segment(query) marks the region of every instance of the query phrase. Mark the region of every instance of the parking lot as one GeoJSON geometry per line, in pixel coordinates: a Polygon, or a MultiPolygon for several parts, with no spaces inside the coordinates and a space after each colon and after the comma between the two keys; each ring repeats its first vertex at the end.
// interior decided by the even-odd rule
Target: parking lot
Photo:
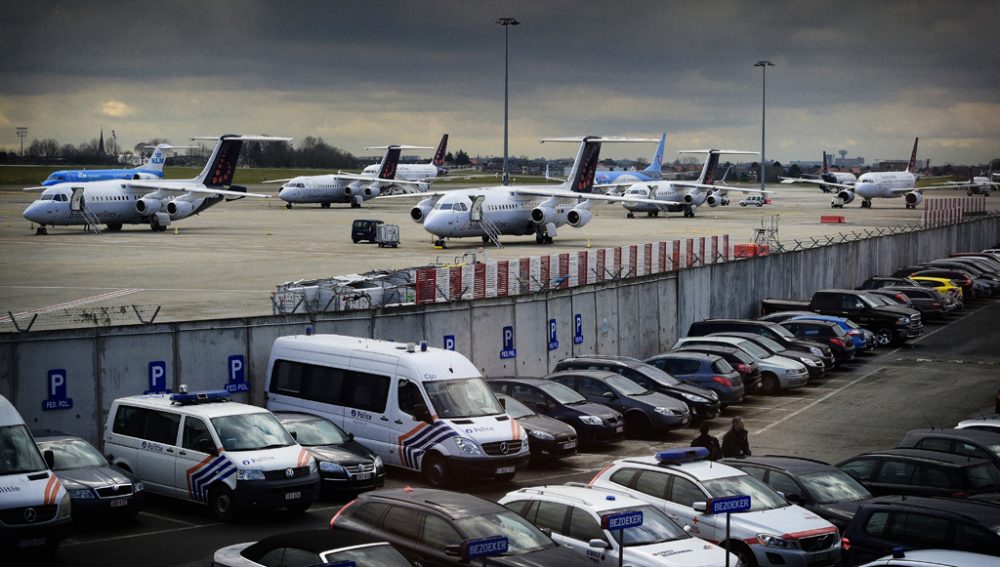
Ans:
{"type": "MultiPolygon", "coordinates": [[[[740,405],[731,407],[712,423],[712,434],[721,436],[731,416],[742,415],[751,434],[750,442],[755,454],[789,454],[835,462],[868,450],[894,446],[909,429],[931,426],[946,427],[981,410],[989,412],[997,390],[1000,359],[995,352],[996,332],[991,332],[993,321],[1000,316],[1000,301],[992,300],[970,305],[965,312],[940,323],[928,323],[924,335],[905,347],[878,350],[792,393],[771,397],[752,396],[740,405]]],[[[154,497],[134,523],[123,525],[83,525],[61,547],[56,565],[142,564],[151,567],[162,565],[207,565],[215,549],[285,531],[325,527],[344,500],[324,500],[299,517],[281,511],[250,516],[240,522],[225,524],[214,521],[205,508],[154,497]]],[[[667,447],[686,446],[697,433],[689,427],[654,439],[624,441],[599,452],[586,452],[560,462],[530,466],[511,482],[455,487],[493,500],[519,487],[589,480],[594,473],[617,457],[647,455],[667,447]]],[[[392,469],[386,487],[424,486],[419,476],[392,469]]]]}

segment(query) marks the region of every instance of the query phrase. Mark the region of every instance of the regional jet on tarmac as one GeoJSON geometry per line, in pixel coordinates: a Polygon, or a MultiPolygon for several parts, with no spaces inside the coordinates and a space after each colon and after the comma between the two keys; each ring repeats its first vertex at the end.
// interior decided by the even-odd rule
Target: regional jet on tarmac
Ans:
{"type": "MultiPolygon", "coordinates": [[[[445,133],[442,137],[436,149],[435,154],[431,162],[423,164],[399,164],[396,169],[395,178],[404,180],[413,181],[432,179],[446,175],[449,171],[444,166],[449,134],[445,133]]],[[[382,164],[378,163],[366,167],[362,170],[361,175],[374,176],[378,174],[382,164]]],[[[372,146],[364,149],[388,149],[384,146],[372,146]]],[[[411,149],[417,149],[416,145],[411,147],[411,149]]]]}
{"type": "Polygon", "coordinates": [[[501,235],[534,235],[537,243],[551,243],[559,226],[567,225],[576,228],[586,225],[592,218],[591,207],[592,201],[624,202],[631,201],[657,203],[650,200],[593,193],[594,179],[602,143],[619,142],[655,142],[655,139],[633,139],[588,136],[581,138],[558,138],[541,141],[580,142],[580,147],[568,180],[559,186],[496,186],[428,193],[411,211],[411,218],[434,236],[436,245],[444,246],[444,238],[480,237],[484,241],[499,245],[501,235]]]}
{"type": "Polygon", "coordinates": [[[286,202],[286,208],[291,209],[294,204],[318,203],[323,208],[329,208],[332,203],[350,203],[352,208],[359,208],[362,202],[369,200],[381,194],[385,189],[395,186],[402,187],[405,193],[424,192],[429,186],[429,181],[411,181],[395,178],[400,154],[403,149],[423,149],[417,146],[390,145],[385,147],[386,151],[376,171],[370,174],[355,174],[343,173],[297,177],[293,178],[268,181],[268,183],[284,183],[277,196],[286,202]]]}
{"type": "MultiPolygon", "coordinates": [[[[624,194],[630,197],[653,200],[653,204],[631,201],[623,204],[627,211],[628,218],[634,218],[635,212],[645,212],[650,216],[658,216],[659,211],[676,212],[683,212],[685,217],[694,217],[698,207],[703,204],[713,207],[728,204],[728,187],[715,184],[715,177],[718,167],[720,154],[745,154],[756,155],[758,152],[746,151],[709,149],[707,150],[682,150],[678,153],[702,153],[707,154],[701,175],[694,181],[675,180],[669,181],[665,180],[646,183],[631,184],[624,194]]],[[[744,193],[770,193],[765,191],[740,188],[744,193]]]]}
{"type": "Polygon", "coordinates": [[[25,218],[40,225],[36,234],[47,234],[47,225],[81,225],[94,228],[104,223],[109,231],[120,231],[124,224],[148,223],[152,231],[165,231],[169,223],[199,213],[220,202],[250,197],[269,198],[266,194],[248,193],[245,188],[231,185],[243,141],[268,141],[290,142],[291,138],[256,136],[222,135],[218,141],[205,167],[198,177],[190,180],[111,180],[81,183],[60,183],[47,188],[29,188],[24,190],[44,189],[39,198],[28,206],[22,214],[25,218]]]}
{"type": "Polygon", "coordinates": [[[144,179],[148,180],[159,179],[163,177],[163,167],[166,158],[165,154],[167,150],[186,148],[192,148],[197,146],[173,146],[169,144],[158,144],[149,159],[138,168],[121,169],[79,170],[62,170],[53,172],[46,180],[42,182],[42,186],[51,186],[59,183],[74,182],[87,182],[120,179],[135,180],[144,179]]]}
{"type": "Polygon", "coordinates": [[[595,179],[596,184],[600,185],[630,183],[657,180],[661,178],[662,161],[665,145],[665,132],[664,132],[654,153],[650,165],[642,171],[601,171],[596,174],[595,179]]]}
{"type": "Polygon", "coordinates": [[[831,172],[829,169],[826,152],[824,150],[823,155],[822,175],[818,178],[797,178],[781,177],[781,183],[785,184],[802,183],[817,184],[824,193],[829,193],[833,191],[835,186],[854,186],[858,180],[853,173],[845,172],[831,172]]]}

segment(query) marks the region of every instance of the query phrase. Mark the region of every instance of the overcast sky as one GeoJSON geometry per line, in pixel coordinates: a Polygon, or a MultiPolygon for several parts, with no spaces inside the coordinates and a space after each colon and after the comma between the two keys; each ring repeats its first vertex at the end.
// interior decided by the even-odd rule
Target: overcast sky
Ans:
{"type": "MultiPolygon", "coordinates": [[[[16,126],[29,126],[29,137],[78,144],[115,129],[121,148],[158,136],[179,144],[191,136],[233,133],[316,136],[355,154],[366,154],[363,146],[391,143],[435,145],[442,132],[451,133],[451,149],[484,155],[502,155],[504,29],[494,23],[499,16],[516,16],[523,24],[510,29],[510,144],[512,155],[572,156],[576,148],[539,146],[538,137],[589,134],[656,136],[667,131],[667,160],[679,149],[709,147],[756,150],[760,147],[761,71],[752,64],[762,58],[776,63],[767,73],[767,157],[781,160],[819,160],[821,151],[844,149],[869,160],[908,157],[914,136],[921,137],[919,157],[938,163],[982,163],[1000,155],[1000,1],[964,1],[570,1],[496,2],[474,1],[166,1],[135,3],[73,0],[68,2],[5,2],[0,23],[0,147],[17,148],[16,126]]],[[[605,147],[605,157],[649,157],[650,147],[605,147]]]]}

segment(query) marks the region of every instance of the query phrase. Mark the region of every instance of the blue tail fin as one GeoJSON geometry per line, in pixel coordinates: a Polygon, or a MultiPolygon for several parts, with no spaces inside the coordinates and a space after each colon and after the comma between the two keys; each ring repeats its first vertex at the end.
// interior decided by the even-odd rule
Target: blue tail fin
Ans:
{"type": "Polygon", "coordinates": [[[644,169],[643,173],[658,177],[661,175],[663,154],[665,147],[665,140],[666,134],[664,132],[654,153],[650,166],[644,169]]]}

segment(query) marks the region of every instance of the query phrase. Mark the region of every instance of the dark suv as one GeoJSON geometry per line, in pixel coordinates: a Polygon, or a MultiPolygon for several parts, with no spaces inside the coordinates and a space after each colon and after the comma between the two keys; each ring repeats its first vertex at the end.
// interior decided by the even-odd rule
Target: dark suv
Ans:
{"type": "Polygon", "coordinates": [[[558,546],[547,535],[515,513],[499,504],[466,494],[439,490],[407,487],[403,489],[383,490],[366,493],[342,507],[330,522],[331,526],[374,537],[390,543],[412,562],[425,566],[470,565],[468,559],[463,556],[463,544],[468,541],[506,535],[509,550],[501,556],[490,558],[490,564],[507,566],[572,565],[579,562],[579,556],[572,550],[558,546]]]}
{"type": "Polygon", "coordinates": [[[923,449],[898,448],[865,453],[835,465],[856,479],[876,496],[895,494],[919,496],[948,496],[961,497],[976,494],[1000,491],[1000,469],[990,460],[923,449]]]}
{"type": "Polygon", "coordinates": [[[842,548],[844,565],[859,565],[893,553],[893,548],[902,547],[909,549],[951,549],[1000,556],[1000,535],[995,531],[1000,522],[1000,506],[950,498],[928,498],[905,496],[891,496],[872,499],[861,503],[852,520],[843,531],[842,548]]]}
{"type": "Polygon", "coordinates": [[[690,421],[690,412],[687,405],[672,398],[645,388],[625,377],[613,372],[580,370],[567,370],[550,374],[544,378],[572,388],[589,400],[596,403],[603,403],[620,412],[624,416],[626,435],[636,438],[645,438],[650,435],[686,426],[690,421]]]}
{"type": "Polygon", "coordinates": [[[707,319],[702,321],[693,323],[689,328],[687,336],[704,336],[709,334],[738,332],[745,333],[751,333],[764,336],[780,344],[787,349],[804,352],[821,357],[826,367],[831,369],[834,361],[830,349],[823,343],[804,339],[797,337],[786,329],[774,322],[759,320],[727,319],[707,319]]]}
{"type": "Polygon", "coordinates": [[[539,414],[557,419],[571,426],[576,430],[579,443],[584,446],[624,440],[625,431],[623,417],[619,412],[603,404],[590,402],[576,391],[561,384],[537,378],[517,377],[488,378],[487,382],[494,391],[514,398],[539,414]]]}
{"type": "MultiPolygon", "coordinates": [[[[716,391],[723,405],[738,403],[743,400],[747,387],[740,373],[733,368],[722,356],[683,350],[679,350],[654,356],[645,362],[658,368],[686,383],[697,385],[716,391]]],[[[761,376],[758,368],[757,377],[761,376]]]]}
{"type": "Polygon", "coordinates": [[[716,417],[720,411],[719,396],[712,390],[697,386],[686,384],[658,368],[631,357],[615,356],[588,355],[564,359],[557,363],[555,371],[580,369],[585,370],[596,370],[614,372],[626,377],[647,389],[669,396],[686,404],[689,408],[693,419],[708,419],[716,417]]]}
{"type": "Polygon", "coordinates": [[[919,429],[908,432],[898,446],[922,449],[957,454],[978,459],[990,459],[1000,468],[1000,430],[991,431],[971,429],[919,429]]]}

